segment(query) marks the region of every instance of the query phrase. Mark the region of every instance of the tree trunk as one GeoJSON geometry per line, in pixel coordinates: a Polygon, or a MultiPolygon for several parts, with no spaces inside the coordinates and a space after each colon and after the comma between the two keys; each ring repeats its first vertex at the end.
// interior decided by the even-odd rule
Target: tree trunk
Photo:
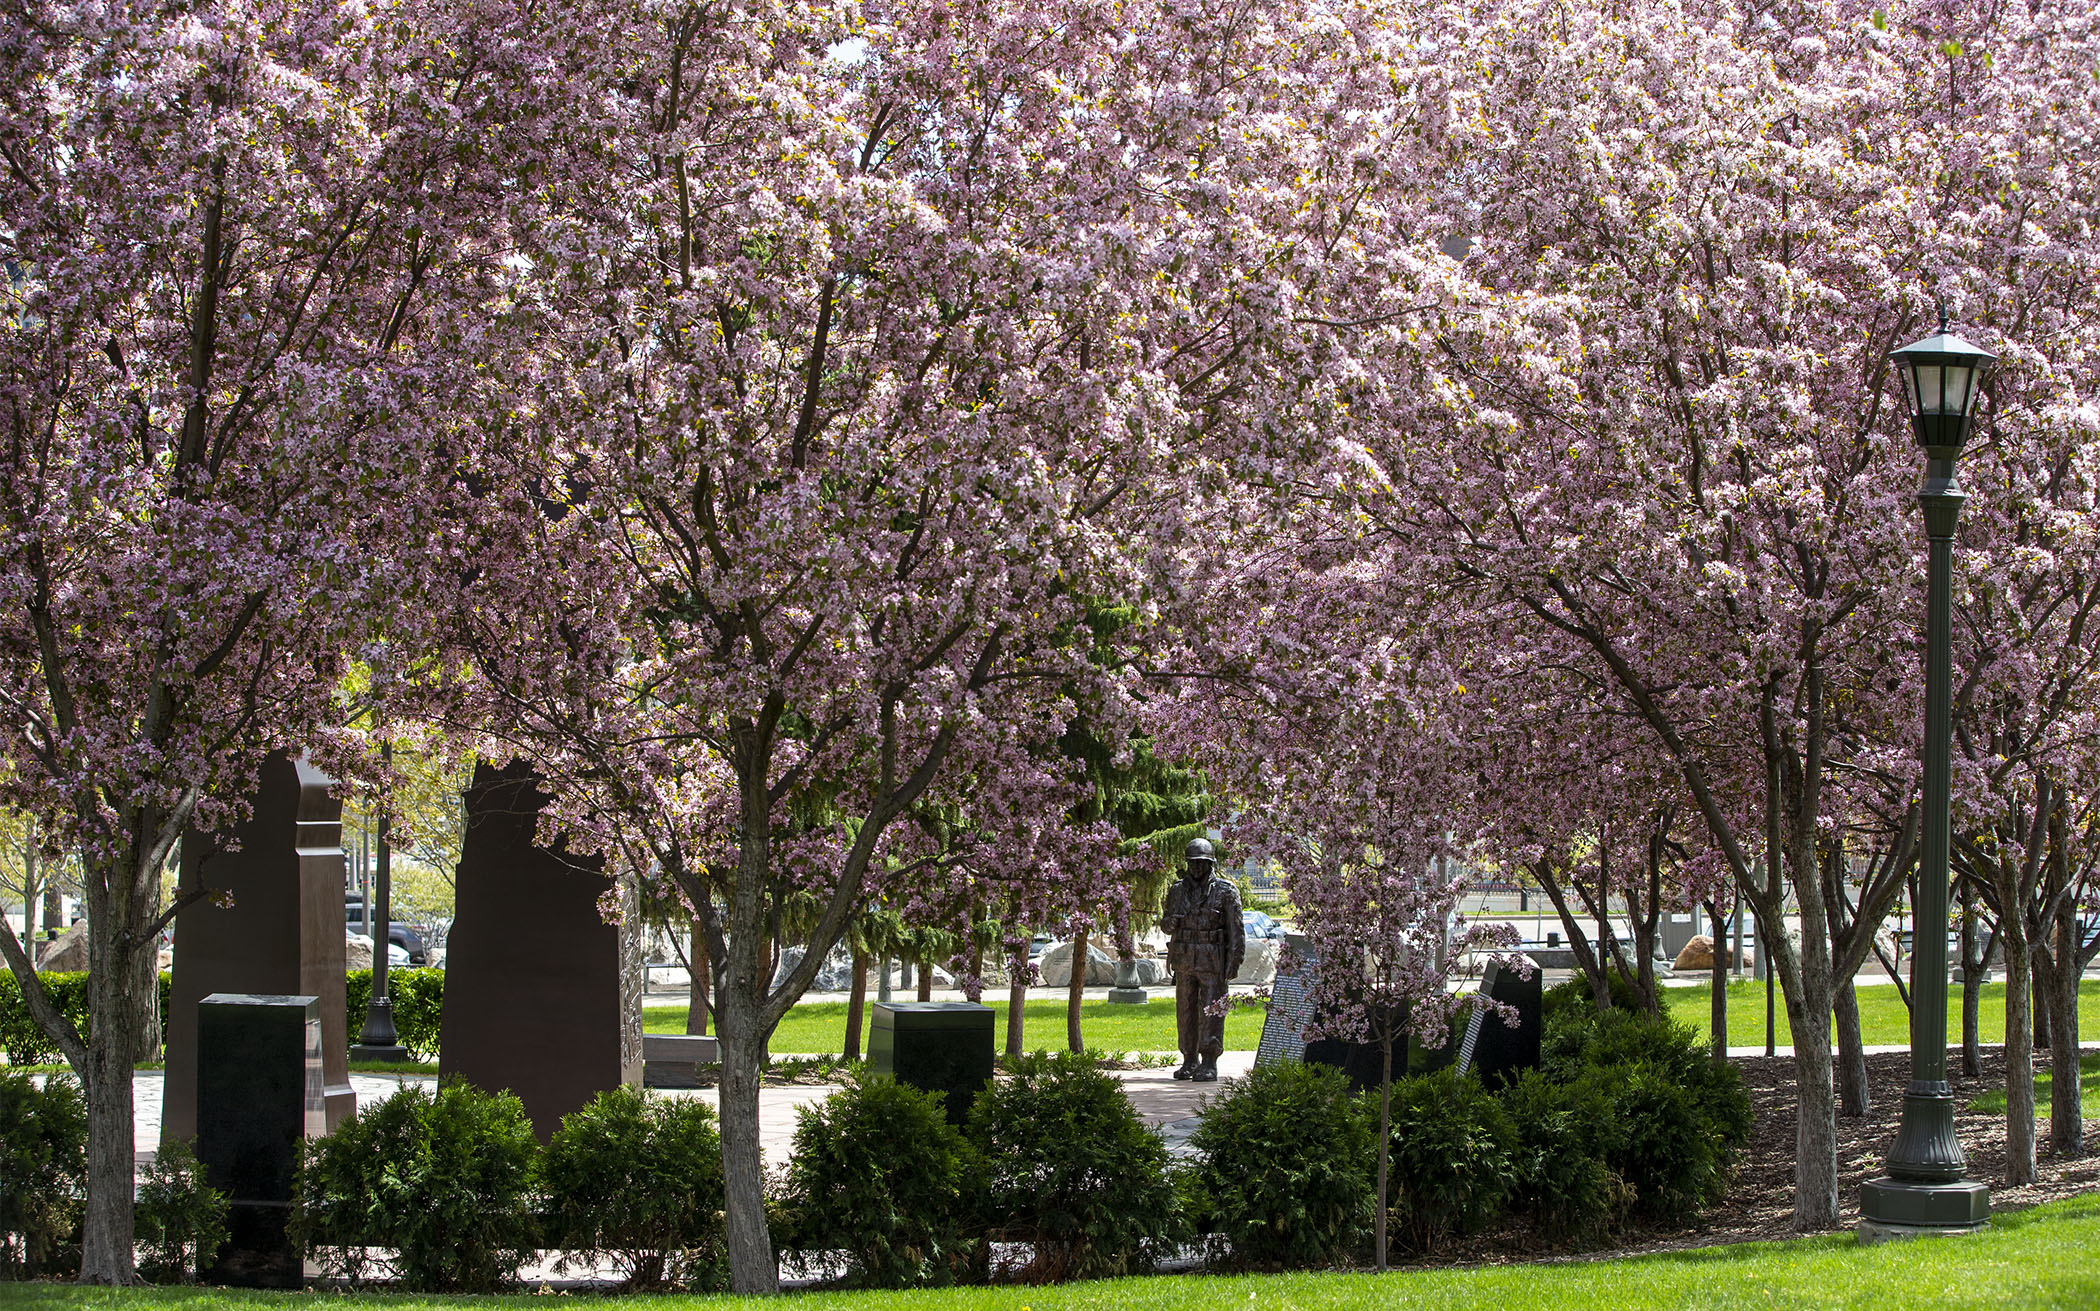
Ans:
{"type": "Polygon", "coordinates": [[[1027,999],[1027,974],[1029,959],[1025,945],[1009,959],[1009,991],[1005,1041],[1005,1054],[1011,1058],[1023,1055],[1024,1030],[1027,999]]]}
{"type": "Polygon", "coordinates": [[[1381,1069],[1378,1160],[1376,1190],[1375,1265],[1380,1273],[1388,1269],[1388,1192],[1390,1145],[1390,1100],[1394,1038],[1389,1027],[1385,1028],[1381,1035],[1381,1069]]]}
{"type": "Polygon", "coordinates": [[[863,1033],[863,1012],[865,1008],[869,967],[868,957],[863,950],[855,949],[852,954],[852,968],[846,1031],[843,1046],[843,1059],[850,1061],[860,1061],[863,1033]]]}
{"type": "Polygon", "coordinates": [[[86,1037],[87,1063],[83,1081],[88,1115],[88,1175],[80,1282],[88,1284],[134,1284],[139,1282],[134,1270],[134,1057],[138,1009],[128,987],[137,973],[128,962],[110,960],[115,950],[95,950],[108,938],[99,931],[90,951],[98,966],[89,973],[90,1013],[97,1018],[86,1037]]]}
{"type": "Polygon", "coordinates": [[[2037,1176],[2035,1106],[2032,1045],[2031,990],[2023,918],[2017,913],[2001,914],[1999,929],[2006,975],[2006,1036],[2004,1053],[2007,1102],[2006,1183],[2014,1187],[2034,1182],[2037,1176]]]}
{"type": "Polygon", "coordinates": [[[1082,1032],[1082,1013],[1083,997],[1089,954],[1089,937],[1085,933],[1073,932],[1071,942],[1071,970],[1068,986],[1067,1035],[1068,1047],[1071,1052],[1080,1053],[1084,1051],[1082,1032]]]}
{"type": "Polygon", "coordinates": [[[983,985],[983,944],[973,940],[965,970],[965,976],[961,983],[966,1000],[973,1004],[981,1004],[983,985]]]}
{"type": "Polygon", "coordinates": [[[1863,1118],[1871,1114],[1871,1098],[1861,1030],[1861,1020],[1854,980],[1849,979],[1837,984],[1834,1008],[1839,1057],[1838,1074],[1838,1114],[1848,1118],[1863,1118]]]}
{"type": "Polygon", "coordinates": [[[689,1002],[685,1030],[688,1035],[705,1035],[709,1032],[711,1009],[710,993],[711,989],[709,951],[703,925],[695,919],[691,926],[691,945],[688,963],[689,975],[689,1002]]]}
{"type": "MultiPolygon", "coordinates": [[[[1835,1227],[1839,1214],[1837,1183],[1835,1105],[1830,1025],[1833,1002],[1826,961],[1821,979],[1813,978],[1813,969],[1805,960],[1790,979],[1787,972],[1779,973],[1794,1050],[1793,1064],[1797,1091],[1796,1193],[1793,1216],[1795,1230],[1810,1231],[1835,1227]]],[[[1781,967],[1784,950],[1773,952],[1775,969],[1781,967]]],[[[1816,940],[1818,934],[1804,934],[1804,942],[1816,940]]]]}
{"type": "Polygon", "coordinates": [[[1706,907],[1713,932],[1710,980],[1710,1025],[1712,1032],[1712,1054],[1715,1065],[1726,1065],[1728,1057],[1728,990],[1729,942],[1716,902],[1708,901],[1706,907]]]}
{"type": "Polygon", "coordinates": [[[2032,1028],[2034,1047],[2037,1051],[2048,1051],[2051,1044],[2052,1021],[2049,992],[2040,974],[2035,968],[2039,947],[2038,943],[2030,952],[2029,966],[2031,978],[2032,1014],[2032,1028]]]}
{"type": "Polygon", "coordinates": [[[1980,950],[1976,922],[1978,898],[1973,880],[1963,878],[1961,945],[1963,977],[1962,1010],[1962,1069],[1965,1077],[1980,1078],[1980,990],[1984,951],[1980,950]]]}
{"type": "Polygon", "coordinates": [[[746,1295],[778,1292],[777,1260],[766,1220],[764,1200],[765,1181],[760,1139],[760,1095],[764,1040],[758,1033],[752,1000],[733,987],[725,990],[719,1022],[721,1072],[719,1095],[727,1247],[733,1292],[746,1295]]]}
{"type": "Polygon", "coordinates": [[[2082,1104],[2078,1010],[2079,971],[2077,967],[2077,947],[2075,901],[2060,908],[2055,921],[2055,947],[2050,975],[2052,987],[2051,1034],[2052,1104],[2050,1132],[2051,1149],[2061,1157],[2082,1153],[2082,1104]]]}
{"type": "Polygon", "coordinates": [[[923,956],[917,963],[918,970],[916,999],[921,1002],[928,1002],[932,1001],[933,979],[933,967],[923,956]]]}

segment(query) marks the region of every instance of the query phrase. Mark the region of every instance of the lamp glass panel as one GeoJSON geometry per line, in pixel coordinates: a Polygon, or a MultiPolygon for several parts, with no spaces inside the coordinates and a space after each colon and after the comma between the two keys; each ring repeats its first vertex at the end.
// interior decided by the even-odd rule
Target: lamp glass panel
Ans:
{"type": "Polygon", "coordinates": [[[1907,361],[1899,362],[1898,373],[1901,379],[1906,402],[1910,412],[1915,416],[1919,411],[1914,369],[1907,361]]]}
{"type": "Polygon", "coordinates": [[[1949,414],[1965,414],[1968,408],[1969,394],[1975,369],[1967,366],[1951,365],[1944,368],[1944,411],[1949,414]]]}
{"type": "Polygon", "coordinates": [[[1942,371],[1940,366],[1920,364],[1915,370],[1919,406],[1918,413],[1926,415],[1940,414],[1942,407],[1942,371]]]}

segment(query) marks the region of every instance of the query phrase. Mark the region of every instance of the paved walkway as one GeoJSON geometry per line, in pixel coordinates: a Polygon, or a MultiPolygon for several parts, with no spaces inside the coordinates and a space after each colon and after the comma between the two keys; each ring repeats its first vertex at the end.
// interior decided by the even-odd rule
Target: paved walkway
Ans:
{"type": "MultiPolygon", "coordinates": [[[[1194,1118],[1219,1085],[1174,1081],[1168,1068],[1116,1072],[1141,1120],[1177,1147],[1194,1128],[1194,1118]]],[[[785,1166],[797,1123],[796,1108],[820,1101],[838,1089],[835,1084],[762,1088],[760,1099],[760,1130],[762,1150],[769,1168],[785,1166]]],[[[135,1156],[140,1166],[149,1164],[158,1146],[162,1114],[163,1074],[159,1071],[137,1071],[134,1082],[135,1156]]],[[[409,1085],[434,1087],[434,1076],[351,1074],[351,1082],[360,1108],[368,1107],[409,1085]]],[[[1253,1052],[1227,1052],[1220,1061],[1221,1077],[1230,1078],[1245,1074],[1252,1067],[1253,1052]]],[[[718,1106],[717,1089],[695,1090],[651,1090],[651,1096],[696,1098],[718,1106]]]]}

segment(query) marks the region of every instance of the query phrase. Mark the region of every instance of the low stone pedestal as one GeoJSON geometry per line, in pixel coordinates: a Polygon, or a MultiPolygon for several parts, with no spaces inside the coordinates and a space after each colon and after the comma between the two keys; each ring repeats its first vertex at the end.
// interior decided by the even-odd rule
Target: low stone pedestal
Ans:
{"type": "Polygon", "coordinates": [[[317,997],[214,993],[198,1003],[196,1027],[196,1153],[210,1185],[228,1196],[228,1243],[204,1278],[207,1283],[295,1289],[303,1283],[303,1257],[288,1233],[301,1143],[327,1133],[322,1054],[322,1025],[317,997]]]}
{"type": "Polygon", "coordinates": [[[1138,967],[1135,959],[1125,960],[1118,959],[1115,969],[1115,985],[1107,994],[1107,1001],[1118,1004],[1144,1004],[1147,1000],[1147,993],[1138,983],[1138,967]]]}
{"type": "Polygon", "coordinates": [[[1975,1232],[1987,1224],[1989,1213],[1989,1190],[1986,1184],[1971,1179],[1948,1183],[1920,1183],[1884,1177],[1862,1184],[1860,1221],[1856,1235],[1862,1244],[1914,1237],[1975,1232]]]}
{"type": "Polygon", "coordinates": [[[695,1089],[701,1087],[700,1067],[719,1063],[719,1047],[717,1038],[703,1035],[645,1034],[641,1040],[644,1060],[643,1083],[645,1087],[671,1089],[695,1089]]]}
{"type": "Polygon", "coordinates": [[[879,1002],[874,1005],[867,1060],[870,1074],[888,1075],[924,1091],[946,1093],[946,1113],[951,1122],[961,1125],[976,1094],[990,1085],[994,1068],[994,1011],[986,1006],[964,1002],[879,1002]]]}

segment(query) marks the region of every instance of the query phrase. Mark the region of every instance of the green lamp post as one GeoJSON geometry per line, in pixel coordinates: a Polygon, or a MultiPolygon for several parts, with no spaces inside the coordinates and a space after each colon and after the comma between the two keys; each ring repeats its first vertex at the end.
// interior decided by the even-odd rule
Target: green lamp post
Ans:
{"type": "Polygon", "coordinates": [[[1951,652],[1951,554],[1964,495],[1958,483],[1957,464],[1981,387],[1997,357],[1948,332],[1943,310],[1939,334],[1892,351],[1917,439],[1927,456],[1925,480],[1918,494],[1929,539],[1923,822],[1912,960],[1910,1070],[1900,1127],[1886,1162],[1886,1175],[1862,1185],[1859,1237],[1863,1241],[1921,1234],[1963,1232],[1982,1227],[1990,1211],[1988,1186],[1965,1177],[1965,1157],[1954,1127],[1954,1097],[1947,1079],[1948,906],[1950,825],[1951,652]]]}

